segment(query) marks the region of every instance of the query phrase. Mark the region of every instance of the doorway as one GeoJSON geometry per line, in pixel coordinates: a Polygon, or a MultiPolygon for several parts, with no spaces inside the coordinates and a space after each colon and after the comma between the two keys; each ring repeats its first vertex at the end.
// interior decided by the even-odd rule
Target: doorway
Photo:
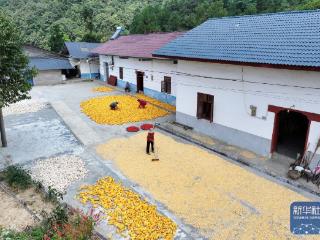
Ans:
{"type": "Polygon", "coordinates": [[[105,81],[108,81],[109,79],[109,64],[107,63],[105,63],[105,77],[106,77],[105,81]]]}
{"type": "Polygon", "coordinates": [[[137,74],[137,92],[140,93],[138,92],[143,92],[144,90],[144,81],[143,83],[144,78],[144,74],[143,72],[139,72],[139,71],[135,74],[137,74]]]}
{"type": "Polygon", "coordinates": [[[282,155],[284,155],[295,159],[299,153],[301,157],[305,150],[307,141],[310,124],[310,120],[302,113],[296,111],[286,110],[282,110],[276,115],[276,119],[275,130],[277,130],[274,141],[275,151],[282,155]]]}
{"type": "Polygon", "coordinates": [[[75,68],[73,69],[64,69],[62,70],[62,74],[64,74],[65,75],[67,79],[80,78],[81,75],[80,70],[78,65],[77,65],[73,67],[75,68]]]}

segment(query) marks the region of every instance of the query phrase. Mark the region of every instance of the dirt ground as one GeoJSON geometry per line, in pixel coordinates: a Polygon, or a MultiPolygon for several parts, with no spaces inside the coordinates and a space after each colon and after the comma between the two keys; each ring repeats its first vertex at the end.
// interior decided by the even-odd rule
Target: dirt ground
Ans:
{"type": "Polygon", "coordinates": [[[52,203],[48,201],[44,201],[42,196],[33,189],[32,188],[21,192],[17,193],[16,197],[21,200],[25,202],[26,202],[28,208],[42,220],[44,216],[48,216],[52,211],[54,207],[52,203]]]}
{"type": "Polygon", "coordinates": [[[20,231],[24,230],[27,226],[32,226],[36,223],[35,222],[32,217],[21,205],[16,202],[15,202],[13,198],[9,196],[0,189],[0,197],[1,201],[0,208],[0,226],[6,229],[14,230],[16,231],[20,231]]]}
{"type": "Polygon", "coordinates": [[[17,199],[21,200],[25,202],[28,209],[41,219],[47,215],[49,215],[53,208],[53,206],[51,203],[43,201],[43,200],[40,194],[36,193],[34,189],[30,189],[16,193],[16,199],[9,195],[0,188],[0,197],[1,201],[0,208],[0,226],[6,229],[17,231],[22,231],[28,226],[34,226],[38,223],[28,211],[17,201],[17,199]]]}
{"type": "Polygon", "coordinates": [[[204,150],[193,145],[178,142],[172,138],[161,133],[156,132],[156,150],[159,154],[160,162],[151,162],[153,156],[146,155],[145,150],[146,133],[140,133],[128,138],[121,138],[112,140],[98,147],[97,152],[106,159],[111,159],[124,174],[147,190],[159,201],[163,203],[173,212],[187,223],[199,229],[201,234],[210,239],[295,239],[296,237],[290,233],[289,227],[290,209],[290,204],[295,201],[308,201],[309,199],[278,184],[270,181],[204,150]]]}

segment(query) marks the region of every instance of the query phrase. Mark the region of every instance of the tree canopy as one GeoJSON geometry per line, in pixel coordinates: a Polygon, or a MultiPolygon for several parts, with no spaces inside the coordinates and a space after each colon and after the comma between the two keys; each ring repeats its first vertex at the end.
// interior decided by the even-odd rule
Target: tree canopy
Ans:
{"type": "Polygon", "coordinates": [[[277,12],[282,11],[315,9],[320,8],[320,0],[239,0],[167,0],[157,4],[147,6],[137,13],[133,19],[130,29],[130,33],[143,33],[163,31],[188,30],[200,24],[209,18],[228,16],[242,15],[277,12]]]}
{"type": "Polygon", "coordinates": [[[3,119],[2,108],[18,101],[28,98],[28,93],[32,86],[27,81],[27,79],[33,76],[35,72],[28,67],[28,59],[23,50],[23,42],[20,34],[13,22],[6,14],[6,13],[0,10],[0,128],[1,142],[3,147],[7,147],[7,143],[3,119]]]}
{"type": "Polygon", "coordinates": [[[23,50],[23,42],[20,35],[12,21],[4,12],[0,11],[0,80],[0,108],[7,106],[12,103],[28,98],[28,93],[31,87],[27,82],[27,79],[33,75],[34,71],[28,68],[28,59],[23,50]]]}
{"type": "Polygon", "coordinates": [[[18,27],[22,32],[23,40],[28,43],[50,50],[59,51],[66,40],[71,41],[78,41],[101,42],[106,41],[112,34],[115,30],[117,26],[123,26],[130,33],[145,33],[163,31],[188,30],[200,24],[209,18],[216,17],[277,12],[281,11],[315,9],[320,8],[320,0],[0,0],[0,8],[4,9],[11,14],[18,27]]]}
{"type": "Polygon", "coordinates": [[[21,32],[25,42],[31,44],[47,49],[57,49],[52,40],[58,37],[63,40],[76,41],[82,41],[97,42],[106,41],[112,34],[118,26],[122,26],[128,29],[137,10],[149,4],[157,2],[157,0],[0,0],[0,8],[4,9],[12,16],[21,32]],[[59,25],[59,35],[52,32],[59,25]]]}

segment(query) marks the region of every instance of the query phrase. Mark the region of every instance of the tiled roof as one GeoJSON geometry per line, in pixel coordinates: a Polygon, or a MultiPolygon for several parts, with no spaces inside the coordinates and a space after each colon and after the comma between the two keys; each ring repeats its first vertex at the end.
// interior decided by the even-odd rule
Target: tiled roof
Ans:
{"type": "Polygon", "coordinates": [[[234,17],[228,17],[217,19],[211,19],[167,44],[160,49],[154,52],[154,56],[165,56],[185,59],[215,61],[227,61],[245,63],[284,65],[310,67],[320,67],[320,9],[313,11],[289,12],[280,13],[234,17]]]}
{"type": "Polygon", "coordinates": [[[64,58],[49,58],[37,57],[33,57],[35,58],[30,58],[29,66],[32,67],[34,67],[39,70],[46,70],[73,69],[68,59],[64,58]]]}
{"type": "Polygon", "coordinates": [[[66,56],[61,54],[60,54],[43,49],[36,46],[30,45],[24,45],[24,50],[26,55],[30,58],[35,58],[33,57],[40,58],[63,58],[66,56]]]}
{"type": "Polygon", "coordinates": [[[96,43],[78,42],[65,42],[65,45],[68,51],[70,57],[74,58],[78,58],[81,59],[91,57],[95,55],[90,51],[95,48],[96,48],[102,44],[100,43],[96,43]]]}
{"type": "Polygon", "coordinates": [[[130,35],[126,36],[121,36],[115,40],[110,40],[101,46],[91,51],[103,55],[109,55],[129,57],[152,58],[152,52],[158,49],[165,44],[169,42],[182,34],[181,32],[174,32],[170,33],[158,33],[130,35]]]}

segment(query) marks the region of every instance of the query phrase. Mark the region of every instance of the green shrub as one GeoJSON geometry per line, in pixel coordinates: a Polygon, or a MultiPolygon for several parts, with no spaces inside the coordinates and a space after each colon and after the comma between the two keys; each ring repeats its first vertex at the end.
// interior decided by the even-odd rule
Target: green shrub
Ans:
{"type": "Polygon", "coordinates": [[[34,227],[29,230],[22,232],[17,233],[17,232],[6,230],[0,228],[0,239],[11,240],[88,240],[92,239],[95,224],[100,220],[100,213],[94,215],[93,212],[85,214],[78,210],[72,210],[68,211],[65,206],[59,206],[53,211],[52,216],[48,220],[43,222],[40,226],[34,227]]]}
{"type": "Polygon", "coordinates": [[[9,184],[9,186],[13,187],[14,188],[23,190],[31,187],[33,183],[32,180],[32,179],[28,171],[22,168],[21,166],[17,165],[13,165],[6,168],[3,173],[3,180],[9,184]]]}
{"type": "Polygon", "coordinates": [[[50,186],[48,188],[47,194],[46,192],[45,198],[46,200],[54,203],[58,203],[60,199],[63,200],[63,194],[59,192],[55,189],[50,186]]]}
{"type": "Polygon", "coordinates": [[[13,231],[0,229],[0,239],[11,240],[42,240],[45,233],[44,229],[40,226],[38,227],[32,228],[31,230],[17,233],[13,231]]]}

